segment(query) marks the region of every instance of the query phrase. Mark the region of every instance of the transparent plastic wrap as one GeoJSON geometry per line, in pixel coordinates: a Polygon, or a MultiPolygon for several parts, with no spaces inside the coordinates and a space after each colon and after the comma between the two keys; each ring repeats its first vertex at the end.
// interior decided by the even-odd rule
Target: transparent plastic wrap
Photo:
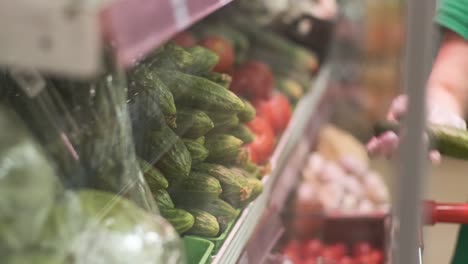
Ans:
{"type": "Polygon", "coordinates": [[[152,202],[150,193],[141,174],[135,156],[131,130],[126,103],[126,84],[124,76],[108,62],[108,71],[94,80],[86,81],[80,81],[46,78],[33,71],[26,72],[12,70],[10,82],[5,85],[10,95],[10,103],[23,119],[55,162],[64,185],[68,188],[76,189],[83,188],[93,188],[121,195],[128,197],[145,209],[156,212],[156,208],[152,202]],[[23,82],[28,76],[35,75],[36,82],[44,83],[38,93],[32,97],[24,91],[28,91],[29,87],[40,86],[30,83],[23,82]]]}
{"type": "Polygon", "coordinates": [[[2,200],[0,208],[0,254],[9,263],[183,263],[182,242],[173,228],[160,216],[154,199],[144,178],[136,157],[127,105],[127,90],[124,75],[107,59],[105,73],[90,81],[77,81],[45,77],[35,71],[9,70],[7,74],[2,73],[1,95],[6,103],[2,127],[11,127],[10,133],[1,133],[0,184],[2,200]]]}

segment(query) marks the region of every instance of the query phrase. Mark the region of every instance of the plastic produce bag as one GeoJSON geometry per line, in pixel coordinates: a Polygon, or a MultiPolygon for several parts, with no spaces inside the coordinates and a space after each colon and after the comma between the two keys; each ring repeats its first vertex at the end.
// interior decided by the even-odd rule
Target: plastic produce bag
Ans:
{"type": "Polygon", "coordinates": [[[40,248],[47,252],[54,252],[54,262],[61,263],[68,263],[67,260],[71,259],[76,260],[71,263],[144,263],[180,263],[183,259],[180,249],[180,242],[177,234],[164,221],[161,217],[148,214],[129,200],[105,192],[90,190],[83,190],[76,192],[67,192],[54,209],[44,230],[40,248]]]}
{"type": "Polygon", "coordinates": [[[23,141],[10,139],[22,135],[21,130],[13,125],[1,124],[12,131],[0,134],[0,253],[2,263],[62,263],[66,264],[135,263],[183,263],[182,244],[176,232],[159,214],[154,200],[137,162],[126,101],[127,90],[124,76],[109,63],[107,71],[93,80],[83,81],[48,78],[34,71],[10,71],[2,76],[0,87],[0,100],[8,101],[8,107],[20,117],[24,130],[30,130],[31,141],[36,140],[43,149],[42,156],[34,158],[34,152],[23,141]],[[18,170],[8,170],[13,165],[17,166],[18,170]]]}
{"type": "Polygon", "coordinates": [[[37,242],[42,228],[52,207],[56,196],[61,189],[51,163],[47,159],[42,149],[33,139],[18,116],[11,110],[0,104],[0,127],[5,128],[0,135],[0,256],[5,248],[18,250],[37,242]]]}
{"type": "Polygon", "coordinates": [[[136,202],[143,208],[153,212],[157,211],[148,188],[141,173],[136,159],[131,129],[126,103],[126,83],[123,73],[116,69],[108,59],[107,71],[93,80],[81,81],[45,78],[39,75],[34,79],[44,84],[34,96],[26,92],[39,85],[21,80],[25,78],[25,73],[12,71],[10,82],[6,84],[10,95],[9,99],[14,107],[37,137],[55,162],[63,183],[68,188],[76,189],[85,188],[97,189],[125,196],[136,202]]]}

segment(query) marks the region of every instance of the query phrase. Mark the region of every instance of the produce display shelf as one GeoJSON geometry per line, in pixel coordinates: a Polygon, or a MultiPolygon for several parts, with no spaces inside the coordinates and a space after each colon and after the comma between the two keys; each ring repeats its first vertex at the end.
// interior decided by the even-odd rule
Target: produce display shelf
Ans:
{"type": "MultiPolygon", "coordinates": [[[[283,170],[286,166],[290,156],[299,144],[302,137],[311,122],[308,121],[315,118],[313,116],[318,114],[317,110],[325,98],[328,81],[330,75],[328,66],[324,66],[314,82],[310,92],[305,95],[298,104],[291,120],[281,139],[276,148],[271,160],[272,172],[263,178],[264,188],[263,193],[243,211],[224,243],[217,253],[213,258],[213,264],[248,263],[260,263],[268,255],[275,243],[281,236],[283,232],[280,216],[281,207],[278,203],[285,203],[287,196],[294,187],[293,183],[284,184],[291,179],[282,179],[283,170]],[[280,194],[281,199],[272,199],[280,194]],[[277,186],[280,184],[284,186],[277,186]]],[[[320,126],[317,122],[315,126],[320,126]]]]}

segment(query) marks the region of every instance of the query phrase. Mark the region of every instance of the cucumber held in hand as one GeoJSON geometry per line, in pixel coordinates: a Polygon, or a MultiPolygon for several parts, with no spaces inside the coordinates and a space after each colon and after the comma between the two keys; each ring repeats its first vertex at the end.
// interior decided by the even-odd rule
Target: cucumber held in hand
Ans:
{"type": "Polygon", "coordinates": [[[207,158],[209,154],[208,150],[203,146],[205,145],[200,144],[194,140],[184,139],[183,138],[184,143],[191,155],[192,159],[192,165],[194,165],[198,164],[202,162],[207,158]]]}
{"type": "Polygon", "coordinates": [[[200,236],[205,237],[214,237],[218,235],[220,228],[216,218],[212,215],[204,211],[197,209],[188,209],[189,212],[194,216],[195,222],[191,229],[186,233],[188,234],[200,236]]]}
{"type": "Polygon", "coordinates": [[[158,69],[157,71],[159,76],[171,91],[176,101],[184,103],[184,105],[193,107],[200,109],[213,111],[234,112],[240,111],[244,108],[244,104],[234,93],[207,79],[200,77],[183,73],[179,71],[158,69]]]}
{"type": "MultiPolygon", "coordinates": [[[[459,159],[468,160],[468,132],[465,130],[455,128],[441,125],[434,125],[432,124],[427,126],[427,133],[430,139],[432,147],[437,150],[443,155],[459,159]]],[[[397,133],[400,131],[400,126],[395,123],[385,122],[381,122],[376,125],[375,130],[376,137],[387,131],[393,131],[397,133]]]]}

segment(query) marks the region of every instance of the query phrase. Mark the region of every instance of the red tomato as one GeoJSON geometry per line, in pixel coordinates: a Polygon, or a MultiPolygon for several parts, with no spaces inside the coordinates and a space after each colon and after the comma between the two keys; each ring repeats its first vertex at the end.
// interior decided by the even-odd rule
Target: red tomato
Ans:
{"type": "Polygon", "coordinates": [[[306,264],[317,264],[317,262],[316,257],[310,257],[308,258],[304,261],[301,263],[306,264]]]}
{"type": "Polygon", "coordinates": [[[214,71],[219,72],[227,72],[231,70],[233,66],[235,57],[234,50],[230,42],[221,37],[217,36],[211,36],[213,37],[208,37],[202,40],[200,44],[216,53],[219,57],[219,63],[214,67],[214,71]]]}
{"type": "Polygon", "coordinates": [[[196,43],[195,37],[189,32],[181,32],[172,39],[173,42],[178,45],[186,48],[193,47],[196,43]]]}
{"type": "Polygon", "coordinates": [[[377,262],[375,262],[370,254],[364,254],[356,258],[356,261],[360,264],[380,264],[377,262]]]}
{"type": "Polygon", "coordinates": [[[285,248],[285,250],[291,250],[296,252],[300,255],[301,255],[302,243],[298,240],[290,240],[287,244],[285,248]]]}
{"type": "Polygon", "coordinates": [[[248,128],[254,133],[255,137],[254,141],[249,144],[249,148],[251,155],[255,157],[257,161],[257,164],[261,164],[267,161],[273,152],[274,148],[275,140],[273,132],[271,127],[268,122],[261,117],[257,116],[256,118],[247,124],[248,128]]]}
{"type": "Polygon", "coordinates": [[[331,246],[330,246],[336,253],[341,258],[342,258],[347,255],[347,248],[345,244],[343,243],[337,243],[331,246]]]}
{"type": "Polygon", "coordinates": [[[384,253],[379,250],[375,250],[377,249],[373,250],[372,251],[369,255],[372,260],[376,263],[383,263],[384,259],[384,253]]]}
{"type": "Polygon", "coordinates": [[[367,242],[360,242],[355,245],[354,244],[353,251],[353,255],[356,257],[363,255],[368,254],[372,251],[372,249],[371,245],[367,242]]]}
{"type": "Polygon", "coordinates": [[[342,258],[341,259],[339,263],[340,264],[356,264],[356,263],[351,257],[347,256],[346,256],[342,258]]]}
{"type": "Polygon", "coordinates": [[[277,94],[267,101],[263,100],[258,101],[254,104],[256,108],[257,114],[265,118],[271,125],[274,130],[276,136],[280,134],[280,133],[284,131],[288,124],[292,114],[292,109],[290,104],[288,100],[285,96],[281,94],[277,94]]]}
{"type": "Polygon", "coordinates": [[[322,252],[322,256],[325,261],[328,261],[334,263],[338,262],[341,258],[340,254],[337,250],[332,247],[325,247],[323,251],[322,252]]]}
{"type": "Polygon", "coordinates": [[[272,72],[268,65],[258,61],[249,61],[240,66],[234,73],[232,77],[232,81],[230,89],[237,94],[245,97],[252,101],[260,99],[267,99],[270,97],[274,87],[274,77],[272,72]]]}
{"type": "Polygon", "coordinates": [[[302,259],[302,250],[301,252],[302,247],[301,242],[297,240],[290,240],[284,249],[283,252],[284,255],[288,256],[288,258],[290,258],[293,263],[300,263],[302,259]]]}
{"type": "Polygon", "coordinates": [[[292,263],[296,264],[300,264],[302,263],[302,259],[300,255],[297,254],[297,252],[290,250],[286,250],[284,253],[284,255],[288,257],[292,262],[292,263]]]}
{"type": "Polygon", "coordinates": [[[304,255],[310,257],[316,257],[321,255],[323,248],[323,246],[320,240],[316,239],[311,239],[306,242],[303,249],[304,251],[304,255]]]}

